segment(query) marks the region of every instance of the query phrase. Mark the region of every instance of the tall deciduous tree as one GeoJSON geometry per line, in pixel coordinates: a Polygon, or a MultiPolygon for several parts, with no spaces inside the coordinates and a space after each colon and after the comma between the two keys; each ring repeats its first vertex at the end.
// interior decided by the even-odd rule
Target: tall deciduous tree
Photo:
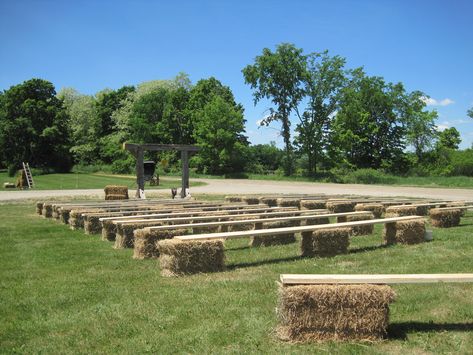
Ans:
{"type": "Polygon", "coordinates": [[[262,55],[256,57],[254,65],[248,65],[242,70],[246,83],[250,85],[254,90],[253,94],[255,104],[265,98],[270,100],[275,105],[276,109],[270,108],[271,113],[262,123],[266,125],[273,121],[280,121],[282,125],[281,130],[285,145],[285,160],[284,169],[286,175],[290,175],[293,169],[292,148],[290,136],[290,116],[304,96],[304,90],[303,83],[306,73],[306,58],[302,53],[302,49],[297,48],[292,44],[284,43],[277,46],[276,51],[272,52],[269,48],[264,48],[262,55]]]}
{"type": "Polygon", "coordinates": [[[454,127],[452,127],[444,130],[438,134],[439,139],[437,143],[437,147],[440,148],[445,148],[450,149],[457,150],[461,141],[460,134],[458,130],[454,127]]]}
{"type": "Polygon", "coordinates": [[[339,105],[340,93],[345,84],[346,80],[345,74],[343,70],[345,63],[345,59],[338,56],[330,57],[327,51],[320,53],[314,53],[308,56],[307,71],[305,78],[305,94],[308,98],[308,104],[306,109],[302,115],[297,111],[300,122],[297,126],[296,130],[298,134],[296,141],[303,153],[307,154],[308,160],[308,169],[310,175],[315,175],[318,159],[321,154],[323,149],[329,144],[328,139],[328,135],[331,119],[339,105]]]}

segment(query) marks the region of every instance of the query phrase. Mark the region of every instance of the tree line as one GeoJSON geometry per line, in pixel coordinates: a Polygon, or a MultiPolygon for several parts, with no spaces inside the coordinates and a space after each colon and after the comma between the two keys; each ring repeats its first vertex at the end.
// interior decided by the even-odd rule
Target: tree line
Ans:
{"type": "MultiPolygon", "coordinates": [[[[31,79],[0,92],[0,167],[6,167],[13,174],[23,160],[45,171],[68,172],[73,167],[108,166],[114,173],[131,173],[134,168],[134,158],[122,148],[123,142],[177,144],[195,144],[201,146],[201,152],[191,159],[191,167],[198,172],[218,175],[245,172],[264,173],[276,171],[286,175],[300,175],[337,174],[358,169],[376,169],[398,174],[437,175],[473,175],[473,149],[459,150],[460,134],[454,127],[439,132],[435,124],[437,112],[426,108],[427,95],[420,91],[408,92],[402,83],[390,83],[380,76],[368,76],[362,68],[348,69],[344,58],[324,52],[307,54],[292,44],[279,44],[274,51],[266,49],[241,71],[245,81],[252,89],[255,104],[261,101],[270,102],[269,113],[260,123],[264,126],[280,122],[284,148],[280,150],[275,143],[251,145],[245,135],[245,120],[243,106],[236,102],[231,89],[212,76],[192,84],[187,75],[182,73],[170,80],[156,80],[114,90],[106,89],[92,95],[85,95],[72,88],[63,88],[57,93],[53,84],[43,79],[31,79]]],[[[176,153],[149,153],[148,158],[157,160],[165,170],[178,170],[179,162],[176,153]]],[[[473,108],[466,113],[473,118],[473,108]]]]}

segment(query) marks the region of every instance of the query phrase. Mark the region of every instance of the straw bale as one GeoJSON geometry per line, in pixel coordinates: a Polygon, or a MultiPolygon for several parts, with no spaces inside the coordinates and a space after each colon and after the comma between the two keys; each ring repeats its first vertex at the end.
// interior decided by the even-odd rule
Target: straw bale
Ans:
{"type": "MultiPolygon", "coordinates": [[[[374,229],[374,225],[370,225],[355,226],[351,227],[352,235],[353,236],[367,235],[372,234],[374,229]]],[[[367,220],[371,220],[375,218],[371,212],[367,212],[366,214],[355,215],[347,216],[346,219],[347,223],[348,222],[367,220]]]]}
{"type": "Polygon", "coordinates": [[[375,203],[360,203],[356,205],[355,206],[354,210],[357,211],[369,211],[373,213],[374,217],[374,218],[378,219],[381,218],[385,208],[384,208],[383,204],[375,203]]]}
{"type": "Polygon", "coordinates": [[[102,237],[101,239],[105,241],[115,241],[116,237],[116,233],[117,231],[116,226],[113,222],[112,220],[107,220],[102,222],[102,237]]]}
{"type": "MultiPolygon", "coordinates": [[[[250,246],[255,247],[264,246],[281,245],[293,243],[296,241],[295,234],[293,233],[287,233],[285,234],[280,234],[260,236],[252,236],[250,240],[250,246]]],[[[284,228],[300,225],[300,221],[279,221],[277,222],[266,222],[258,223],[258,229],[284,228]]]]}
{"type": "Polygon", "coordinates": [[[416,208],[416,215],[422,216],[426,216],[430,214],[429,213],[430,207],[428,206],[415,206],[416,208]]]}
{"type": "MultiPolygon", "coordinates": [[[[220,225],[215,225],[217,226],[210,226],[196,227],[192,227],[192,234],[198,234],[215,233],[219,231],[220,227],[220,225]]],[[[214,220],[210,220],[204,222],[218,222],[218,219],[214,220]]]]}
{"type": "Polygon", "coordinates": [[[42,215],[43,206],[44,202],[37,202],[36,205],[36,213],[40,215],[42,215]]]}
{"type": "Polygon", "coordinates": [[[242,197],[240,196],[226,196],[225,199],[226,202],[233,202],[231,203],[238,202],[242,202],[242,197]]]}
{"type": "Polygon", "coordinates": [[[322,217],[320,218],[309,218],[305,220],[305,225],[312,225],[329,224],[330,222],[330,221],[328,217],[322,217]]]}
{"type": "Polygon", "coordinates": [[[186,229],[177,229],[159,230],[155,230],[148,228],[141,229],[134,230],[134,249],[133,258],[136,259],[159,258],[159,252],[157,246],[157,242],[160,240],[173,238],[174,236],[183,235],[187,234],[188,230],[186,229]]]}
{"type": "MultiPolygon", "coordinates": [[[[466,203],[463,201],[453,201],[455,202],[451,202],[445,205],[445,207],[462,207],[466,206],[466,203]]],[[[462,218],[465,214],[466,210],[462,209],[461,212],[461,216],[462,218]]]]}
{"type": "Polygon", "coordinates": [[[62,223],[67,224],[69,223],[70,213],[71,209],[62,207],[60,211],[60,219],[62,223]]]}
{"type": "Polygon", "coordinates": [[[243,202],[244,202],[249,205],[256,205],[260,202],[258,197],[253,197],[245,196],[243,197],[242,198],[243,202]]]}
{"type": "MultiPolygon", "coordinates": [[[[231,231],[244,231],[251,230],[255,229],[255,223],[246,223],[244,224],[237,224],[228,226],[228,230],[231,231]]],[[[235,217],[231,219],[234,221],[239,221],[246,220],[249,218],[245,217],[235,217]]],[[[255,218],[250,218],[253,219],[257,219],[255,218]]]]}
{"type": "Polygon", "coordinates": [[[123,185],[106,185],[104,189],[105,195],[120,195],[124,196],[125,199],[128,199],[128,187],[123,185]]]}
{"type": "Polygon", "coordinates": [[[344,201],[336,200],[332,201],[330,200],[326,202],[326,207],[330,212],[335,213],[353,212],[354,208],[354,207],[356,203],[351,201],[344,201]]]}
{"type": "Polygon", "coordinates": [[[93,209],[77,208],[79,209],[74,209],[69,212],[69,224],[71,229],[74,230],[84,228],[84,218],[82,214],[90,212],[102,212],[103,210],[95,208],[93,209]]]}
{"type": "Polygon", "coordinates": [[[223,240],[189,241],[183,241],[172,239],[162,240],[157,242],[157,247],[160,254],[160,262],[161,272],[163,276],[178,276],[188,274],[223,271],[225,268],[225,262],[224,245],[223,240]]]}
{"type": "Polygon", "coordinates": [[[462,210],[458,209],[450,210],[432,209],[430,212],[431,223],[433,227],[446,228],[457,226],[459,225],[462,213],[462,210]]]}
{"type": "Polygon", "coordinates": [[[301,203],[301,199],[287,198],[278,198],[277,201],[277,205],[280,207],[296,207],[300,209],[301,203]]]}
{"type": "Polygon", "coordinates": [[[162,223],[154,222],[148,222],[132,223],[120,224],[116,225],[116,230],[114,247],[115,249],[132,248],[134,247],[134,232],[135,230],[151,226],[158,226],[162,223]]]}
{"type": "Polygon", "coordinates": [[[53,207],[51,203],[46,202],[46,203],[43,204],[42,212],[42,216],[45,218],[52,218],[52,211],[53,213],[52,207],[53,207]]]}
{"type": "Polygon", "coordinates": [[[391,206],[386,208],[385,218],[405,216],[416,215],[417,213],[417,209],[415,206],[409,205],[399,205],[395,206],[391,206]]]}
{"type": "Polygon", "coordinates": [[[108,194],[105,196],[105,200],[124,200],[129,198],[125,196],[127,195],[117,194],[108,194]]]}
{"type": "Polygon", "coordinates": [[[384,226],[383,236],[385,244],[393,244],[397,243],[406,244],[416,244],[421,243],[425,241],[425,220],[412,220],[410,221],[403,221],[390,223],[386,223],[384,226]]]}
{"type": "Polygon", "coordinates": [[[324,200],[301,200],[300,205],[301,210],[309,210],[322,209],[326,209],[326,201],[324,200]]]}
{"type": "Polygon", "coordinates": [[[269,197],[260,197],[259,199],[260,203],[268,205],[269,207],[273,207],[277,206],[277,198],[269,197]]]}
{"type": "Polygon", "coordinates": [[[330,257],[335,255],[347,253],[349,244],[349,237],[351,233],[351,228],[331,228],[327,229],[323,229],[312,231],[302,233],[301,248],[301,255],[309,257],[319,256],[320,257],[330,257]]]}
{"type": "Polygon", "coordinates": [[[321,284],[313,285],[280,286],[279,290],[277,312],[279,323],[277,334],[282,340],[303,342],[332,340],[339,341],[375,341],[380,340],[385,336],[389,321],[389,304],[395,300],[396,295],[390,286],[382,285],[340,285],[321,284]]]}
{"type": "Polygon", "coordinates": [[[93,216],[89,215],[84,217],[84,230],[86,234],[97,234],[101,233],[102,227],[102,223],[98,220],[102,217],[100,216],[93,216]]]}

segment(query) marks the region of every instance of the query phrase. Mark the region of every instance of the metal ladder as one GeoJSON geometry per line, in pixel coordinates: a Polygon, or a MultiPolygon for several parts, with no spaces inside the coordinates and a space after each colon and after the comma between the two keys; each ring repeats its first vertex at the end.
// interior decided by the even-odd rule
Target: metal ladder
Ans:
{"type": "Polygon", "coordinates": [[[28,187],[29,188],[34,188],[34,183],[30,168],[28,163],[23,162],[22,165],[23,165],[23,169],[25,173],[27,179],[28,187]]]}

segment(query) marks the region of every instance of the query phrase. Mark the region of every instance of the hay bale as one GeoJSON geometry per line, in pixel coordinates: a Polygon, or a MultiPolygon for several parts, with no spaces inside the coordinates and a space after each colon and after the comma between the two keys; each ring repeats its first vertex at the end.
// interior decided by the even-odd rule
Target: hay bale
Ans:
{"type": "Polygon", "coordinates": [[[417,209],[415,206],[409,205],[399,205],[397,206],[391,206],[386,208],[385,218],[416,215],[417,213],[417,209]]]}
{"type": "MultiPolygon", "coordinates": [[[[200,234],[215,233],[219,231],[220,229],[220,225],[217,225],[213,226],[208,226],[196,227],[192,227],[192,234],[200,234]]],[[[204,222],[210,222],[218,222],[218,219],[214,220],[210,220],[204,222]]]]}
{"type": "Polygon", "coordinates": [[[310,218],[306,219],[304,224],[307,225],[312,225],[329,224],[330,222],[330,221],[328,217],[323,217],[319,218],[310,218]]]}
{"type": "Polygon", "coordinates": [[[74,230],[84,228],[84,217],[81,215],[90,212],[100,212],[104,210],[96,209],[88,209],[80,208],[78,209],[74,209],[69,212],[69,224],[71,229],[74,230]]]}
{"type": "MultiPolygon", "coordinates": [[[[352,236],[368,235],[373,233],[374,229],[374,225],[370,224],[372,225],[352,226],[351,229],[352,236]]],[[[365,214],[347,216],[346,219],[347,222],[359,221],[366,220],[370,220],[374,219],[373,213],[369,212],[365,214]]]]}
{"type": "Polygon", "coordinates": [[[258,197],[251,197],[245,196],[243,197],[242,198],[243,202],[244,202],[249,205],[256,205],[260,202],[258,197]]]}
{"type": "Polygon", "coordinates": [[[390,223],[386,223],[384,226],[383,236],[385,244],[389,244],[388,245],[397,243],[406,244],[416,244],[421,243],[425,241],[425,220],[412,220],[410,221],[403,221],[390,223]]]}
{"type": "Polygon", "coordinates": [[[104,189],[105,195],[105,199],[108,200],[127,199],[129,198],[128,193],[128,187],[123,185],[106,185],[104,189]]]}
{"type": "Polygon", "coordinates": [[[322,209],[326,209],[326,201],[324,200],[301,200],[300,205],[301,210],[311,210],[322,209]]]}
{"type": "Polygon", "coordinates": [[[416,215],[421,216],[425,216],[429,215],[430,206],[418,206],[417,204],[416,209],[416,215]]]}
{"type": "Polygon", "coordinates": [[[60,211],[60,219],[62,223],[67,224],[69,223],[70,213],[71,209],[62,207],[60,211]]]}
{"type": "Polygon", "coordinates": [[[124,200],[129,198],[124,195],[120,194],[109,194],[105,196],[105,200],[124,200]]]}
{"type": "MultiPolygon", "coordinates": [[[[283,245],[293,243],[296,241],[295,234],[293,233],[288,233],[284,234],[280,234],[260,236],[253,236],[251,237],[249,245],[253,247],[266,246],[279,245],[283,245]]],[[[257,229],[285,228],[300,225],[300,221],[279,221],[277,222],[264,222],[258,223],[257,229]]]]}
{"type": "Polygon", "coordinates": [[[396,295],[390,287],[385,285],[321,285],[312,285],[280,286],[279,290],[277,312],[279,323],[277,334],[282,340],[293,341],[325,341],[329,340],[358,341],[362,340],[373,341],[380,340],[385,336],[389,321],[389,304],[395,300],[396,295]]]}
{"type": "Polygon", "coordinates": [[[42,215],[43,206],[44,202],[37,202],[36,205],[36,212],[38,215],[42,215]]]}
{"type": "Polygon", "coordinates": [[[226,202],[234,203],[237,202],[242,202],[242,197],[240,196],[226,196],[225,199],[226,202]]]}
{"type": "Polygon", "coordinates": [[[178,276],[188,274],[223,271],[225,268],[224,244],[222,240],[190,241],[183,241],[172,239],[167,240],[162,240],[157,242],[157,247],[160,254],[160,262],[161,272],[163,276],[178,276]]]}
{"type": "Polygon", "coordinates": [[[60,212],[61,206],[59,205],[54,204],[53,206],[52,204],[52,218],[58,220],[60,219],[60,212]]]}
{"type": "Polygon", "coordinates": [[[346,200],[347,201],[333,200],[334,201],[329,200],[326,204],[326,207],[330,212],[335,213],[353,212],[354,211],[354,207],[356,204],[356,202],[354,202],[346,200]]]}
{"type": "MultiPolygon", "coordinates": [[[[445,205],[445,207],[462,207],[466,206],[466,203],[463,201],[453,201],[455,202],[451,202],[445,205]]],[[[463,217],[464,216],[466,211],[465,209],[461,209],[461,217],[463,217]]]]}
{"type": "Polygon", "coordinates": [[[277,206],[277,198],[269,197],[260,197],[259,199],[260,203],[268,205],[269,207],[273,207],[277,206]]]}
{"type": "Polygon", "coordinates": [[[457,226],[459,225],[462,214],[462,210],[458,209],[450,210],[432,209],[430,212],[431,223],[433,227],[446,228],[457,226]]]}
{"type": "Polygon", "coordinates": [[[100,239],[107,241],[115,241],[116,237],[116,233],[117,229],[115,224],[114,224],[112,220],[106,220],[102,222],[102,238],[100,239]]]}
{"type": "MultiPolygon", "coordinates": [[[[228,226],[228,230],[231,231],[244,231],[251,230],[255,229],[255,223],[248,223],[242,224],[244,223],[238,223],[240,224],[230,225],[228,226]]],[[[245,217],[236,217],[231,219],[234,221],[239,221],[246,220],[249,218],[245,217]]],[[[250,218],[253,219],[255,218],[250,218]]]]}
{"type": "Polygon", "coordinates": [[[138,259],[159,258],[159,252],[157,246],[157,242],[164,239],[170,239],[175,236],[187,234],[187,229],[177,229],[159,230],[155,230],[149,228],[139,229],[134,231],[134,248],[133,259],[138,259]]]}
{"type": "Polygon", "coordinates": [[[84,229],[85,233],[90,235],[93,234],[97,234],[101,233],[102,227],[102,223],[98,220],[103,216],[85,216],[84,219],[84,229]]]}
{"type": "Polygon", "coordinates": [[[114,247],[115,249],[134,248],[134,232],[135,230],[151,226],[157,226],[162,224],[155,222],[141,222],[139,223],[127,223],[125,224],[121,223],[116,225],[116,230],[114,247]]]}
{"type": "Polygon", "coordinates": [[[301,248],[301,255],[305,257],[312,257],[316,256],[323,257],[329,257],[347,253],[349,244],[349,237],[351,233],[351,228],[331,228],[327,229],[323,229],[312,231],[302,233],[301,248]]]}
{"type": "Polygon", "coordinates": [[[277,201],[277,206],[282,207],[295,207],[299,209],[300,209],[301,203],[301,199],[287,198],[278,198],[277,201]]]}
{"type": "Polygon", "coordinates": [[[53,211],[52,206],[53,208],[52,203],[49,203],[47,202],[43,204],[42,212],[42,216],[45,218],[52,218],[52,213],[53,211]]]}
{"type": "Polygon", "coordinates": [[[384,207],[383,204],[375,203],[360,203],[355,205],[354,210],[357,211],[369,211],[373,213],[374,217],[374,218],[378,219],[381,218],[384,211],[384,207]]]}

